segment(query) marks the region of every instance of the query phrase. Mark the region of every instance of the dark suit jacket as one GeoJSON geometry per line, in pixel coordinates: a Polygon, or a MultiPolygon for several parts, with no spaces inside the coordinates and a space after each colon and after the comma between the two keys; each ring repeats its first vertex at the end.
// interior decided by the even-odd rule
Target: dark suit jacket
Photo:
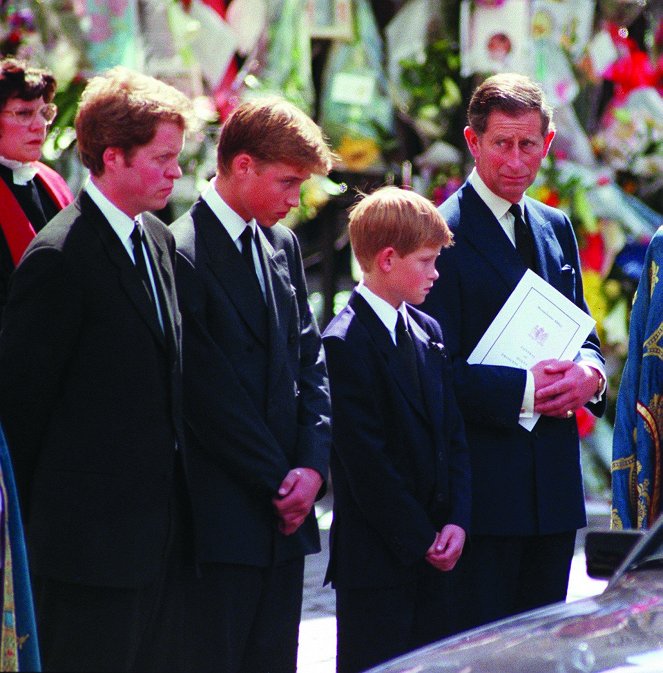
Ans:
{"type": "Polygon", "coordinates": [[[326,329],[323,336],[332,392],[333,446],[331,465],[334,488],[334,515],[331,540],[331,556],[328,576],[338,588],[392,586],[412,581],[438,531],[447,523],[457,524],[467,531],[470,520],[469,465],[462,420],[454,398],[451,374],[439,325],[421,312],[408,306],[412,336],[417,356],[421,393],[414,390],[387,329],[362,296],[355,292],[347,305],[326,329]]]}
{"type": "Polygon", "coordinates": [[[264,566],[320,550],[317,524],[313,511],[295,535],[283,536],[276,530],[277,521],[271,501],[289,470],[295,467],[310,467],[327,477],[330,438],[328,389],[319,333],[309,307],[301,257],[296,237],[282,225],[257,230],[267,290],[268,309],[250,270],[227,232],[204,200],[199,199],[188,213],[171,225],[178,251],[177,280],[183,326],[185,410],[191,486],[199,561],[264,566]]]}
{"type": "MultiPolygon", "coordinates": [[[[574,530],[586,523],[576,420],[541,417],[531,434],[517,425],[527,376],[523,369],[467,364],[466,360],[525,272],[525,266],[495,217],[470,184],[466,184],[441,206],[440,210],[454,233],[456,245],[442,251],[437,263],[440,275],[422,308],[441,322],[453,364],[456,395],[464,417],[470,451],[473,480],[473,533],[505,535],[547,534],[574,530]]],[[[571,224],[563,213],[526,197],[525,210],[535,242],[538,274],[586,312],[576,240],[571,224]]],[[[583,346],[600,355],[598,337],[593,331],[583,346]]],[[[597,416],[603,412],[605,404],[587,405],[597,416]]]]}
{"type": "Polygon", "coordinates": [[[181,430],[180,331],[173,274],[174,240],[165,226],[154,216],[144,215],[146,240],[156,264],[155,274],[165,321],[164,335],[131,258],[105,218],[84,191],[75,202],[59,213],[33,240],[13,276],[0,339],[0,411],[15,468],[27,531],[32,572],[63,581],[104,586],[136,586],[154,579],[166,546],[176,443],[181,430]]]}
{"type": "MultiPolygon", "coordinates": [[[[12,179],[12,170],[0,164],[0,177],[6,184],[16,202],[16,206],[22,209],[35,232],[40,231],[48,221],[58,213],[61,207],[49,193],[46,183],[47,177],[37,174],[34,179],[34,191],[29,187],[14,186],[12,179]],[[32,200],[35,195],[36,199],[32,200]]],[[[15,267],[9,247],[4,234],[0,230],[0,325],[2,318],[2,313],[7,300],[10,277],[15,267]]],[[[6,203],[0,203],[0,208],[4,208],[6,203]]]]}

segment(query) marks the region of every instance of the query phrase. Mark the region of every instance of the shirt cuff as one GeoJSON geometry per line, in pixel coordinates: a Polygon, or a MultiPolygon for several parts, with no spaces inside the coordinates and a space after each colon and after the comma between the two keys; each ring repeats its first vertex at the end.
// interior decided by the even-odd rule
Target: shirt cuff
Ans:
{"type": "Polygon", "coordinates": [[[526,384],[519,416],[519,419],[532,418],[534,411],[535,383],[533,374],[530,370],[526,370],[526,384]]]}

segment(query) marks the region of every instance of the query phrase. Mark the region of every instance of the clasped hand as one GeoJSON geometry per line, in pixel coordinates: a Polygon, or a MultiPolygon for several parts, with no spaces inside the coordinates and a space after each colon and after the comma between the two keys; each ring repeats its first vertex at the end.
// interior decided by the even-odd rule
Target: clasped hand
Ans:
{"type": "Polygon", "coordinates": [[[280,532],[285,535],[291,535],[302,525],[312,508],[323,481],[319,473],[311,468],[298,467],[289,471],[279,487],[278,496],[272,499],[278,519],[278,527],[280,532]]]}
{"type": "Polygon", "coordinates": [[[569,412],[573,412],[582,407],[595,395],[598,381],[598,376],[595,369],[587,364],[570,361],[548,360],[543,360],[531,368],[535,382],[535,396],[534,411],[544,415],[559,418],[566,418],[570,416],[569,412]]]}
{"type": "Polygon", "coordinates": [[[460,527],[454,524],[447,524],[436,535],[435,540],[426,554],[426,561],[438,570],[443,571],[449,571],[453,569],[461,555],[466,537],[465,531],[460,527]]]}

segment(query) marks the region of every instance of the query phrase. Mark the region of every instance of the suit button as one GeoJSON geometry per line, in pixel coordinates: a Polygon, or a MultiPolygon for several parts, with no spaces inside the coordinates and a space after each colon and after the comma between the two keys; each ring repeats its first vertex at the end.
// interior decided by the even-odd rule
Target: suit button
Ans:
{"type": "Polygon", "coordinates": [[[288,343],[291,345],[296,343],[296,334],[293,333],[288,336],[288,343]]]}
{"type": "Polygon", "coordinates": [[[437,502],[441,502],[445,499],[443,494],[442,493],[438,493],[436,496],[436,498],[437,502]]]}
{"type": "Polygon", "coordinates": [[[443,461],[444,456],[442,452],[439,452],[437,457],[440,462],[443,461]]]}

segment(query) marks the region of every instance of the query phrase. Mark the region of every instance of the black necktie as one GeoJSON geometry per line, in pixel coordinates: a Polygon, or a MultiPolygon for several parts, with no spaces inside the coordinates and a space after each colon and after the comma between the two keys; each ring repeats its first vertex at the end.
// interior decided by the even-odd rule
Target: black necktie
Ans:
{"type": "Polygon", "coordinates": [[[515,240],[516,248],[527,267],[535,271],[535,251],[533,238],[528,225],[522,216],[521,209],[519,204],[512,204],[508,211],[514,216],[514,222],[515,240]]]}
{"type": "Polygon", "coordinates": [[[144,248],[147,255],[149,256],[149,249],[144,245],[142,228],[139,222],[135,222],[134,228],[131,234],[131,238],[133,246],[135,266],[140,276],[146,291],[154,308],[157,313],[157,319],[159,315],[156,302],[145,259],[144,248]]]}
{"type": "Polygon", "coordinates": [[[253,250],[252,248],[254,239],[254,235],[251,228],[248,224],[239,237],[242,244],[242,249],[241,253],[244,260],[249,267],[254,278],[262,294],[263,294],[262,288],[259,281],[253,255],[253,250]]]}
{"type": "Polygon", "coordinates": [[[420,394],[420,382],[419,378],[416,353],[413,341],[402,314],[399,310],[398,312],[396,326],[396,334],[397,348],[405,366],[409,378],[415,392],[420,394]]]}

